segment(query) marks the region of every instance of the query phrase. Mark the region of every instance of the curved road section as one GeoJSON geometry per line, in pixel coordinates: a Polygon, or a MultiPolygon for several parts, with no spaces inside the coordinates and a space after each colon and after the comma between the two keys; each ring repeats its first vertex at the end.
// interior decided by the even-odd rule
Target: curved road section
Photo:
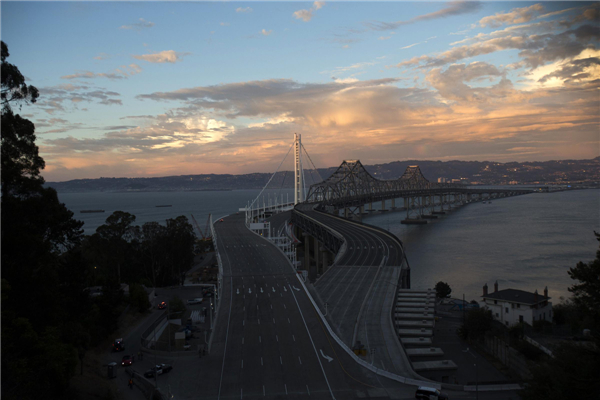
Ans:
{"type": "Polygon", "coordinates": [[[397,288],[402,285],[401,278],[405,269],[405,280],[409,274],[401,241],[390,233],[377,228],[313,210],[313,205],[297,205],[294,211],[300,213],[325,227],[342,235],[345,241],[345,249],[333,265],[317,281],[314,286],[323,313],[327,313],[327,319],[342,341],[351,349],[362,348],[366,353],[366,360],[377,367],[402,376],[420,378],[413,370],[402,346],[398,339],[392,317],[392,312],[397,288]]]}
{"type": "Polygon", "coordinates": [[[360,367],[332,340],[289,263],[281,251],[246,228],[243,214],[230,216],[215,224],[223,266],[222,297],[214,333],[211,354],[224,355],[211,363],[210,380],[201,398],[230,399],[258,398],[327,399],[345,399],[389,396],[389,390],[407,390],[360,367]]]}

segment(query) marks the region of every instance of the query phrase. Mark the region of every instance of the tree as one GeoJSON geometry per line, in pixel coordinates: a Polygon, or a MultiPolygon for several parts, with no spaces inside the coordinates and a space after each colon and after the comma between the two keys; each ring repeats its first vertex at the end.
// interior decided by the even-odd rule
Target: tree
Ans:
{"type": "Polygon", "coordinates": [[[39,171],[45,167],[44,160],[38,155],[38,148],[35,144],[36,137],[34,133],[35,129],[32,122],[14,114],[10,104],[17,105],[35,103],[39,95],[38,90],[33,86],[25,85],[25,79],[16,66],[7,62],[9,54],[6,44],[1,41],[1,90],[2,112],[1,130],[2,134],[1,142],[2,174],[2,195],[10,193],[25,195],[30,191],[40,187],[44,182],[39,171]]]}
{"type": "MultiPolygon", "coordinates": [[[[596,328],[595,334],[600,334],[598,330],[600,327],[600,247],[596,254],[596,259],[588,263],[579,262],[576,266],[569,269],[568,273],[572,280],[580,281],[567,289],[573,294],[573,303],[593,320],[596,328]]],[[[594,232],[597,239],[600,243],[600,234],[594,232]]]]}
{"type": "Polygon", "coordinates": [[[543,361],[534,365],[531,369],[532,379],[525,385],[525,389],[521,393],[521,397],[525,400],[553,400],[576,399],[600,399],[600,389],[597,375],[600,368],[600,352],[597,346],[589,346],[581,343],[563,342],[553,349],[553,357],[548,357],[543,361]]]}
{"type": "Polygon", "coordinates": [[[467,312],[464,323],[459,330],[459,333],[462,338],[466,340],[479,340],[484,336],[486,332],[490,330],[492,326],[493,318],[490,311],[485,309],[472,309],[467,312]]]}
{"type": "Polygon", "coordinates": [[[441,299],[450,297],[452,290],[448,284],[444,282],[440,281],[435,285],[436,295],[437,297],[441,299]]]}
{"type": "Polygon", "coordinates": [[[85,337],[78,336],[76,344],[69,332],[75,325],[69,322],[83,320],[91,306],[83,292],[85,266],[74,254],[81,241],[83,223],[73,219],[73,213],[60,203],[55,190],[43,187],[44,180],[39,173],[46,166],[35,143],[35,126],[28,120],[13,112],[13,106],[35,103],[39,95],[36,87],[25,85],[25,79],[16,66],[6,62],[9,54],[6,44],[2,41],[1,46],[1,154],[2,172],[1,176],[2,304],[2,386],[2,399],[62,398],[77,364],[77,347],[85,348],[85,337]]]}

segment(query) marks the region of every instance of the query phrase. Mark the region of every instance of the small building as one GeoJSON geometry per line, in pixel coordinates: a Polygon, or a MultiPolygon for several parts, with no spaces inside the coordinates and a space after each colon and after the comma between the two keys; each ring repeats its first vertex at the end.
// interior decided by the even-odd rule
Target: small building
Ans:
{"type": "Polygon", "coordinates": [[[498,290],[498,283],[496,280],[493,293],[488,293],[488,289],[487,282],[483,287],[482,306],[492,312],[493,318],[507,326],[510,326],[524,322],[532,326],[534,321],[552,321],[552,304],[548,295],[548,288],[546,287],[543,295],[539,295],[537,290],[533,293],[516,289],[510,289],[498,290]]]}

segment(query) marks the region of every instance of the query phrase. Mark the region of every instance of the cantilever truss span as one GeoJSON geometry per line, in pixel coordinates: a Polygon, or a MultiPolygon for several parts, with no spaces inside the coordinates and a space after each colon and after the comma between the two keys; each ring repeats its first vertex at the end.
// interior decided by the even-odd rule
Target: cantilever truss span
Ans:
{"type": "Polygon", "coordinates": [[[349,201],[353,202],[359,199],[366,201],[371,201],[387,197],[394,193],[438,189],[451,189],[459,186],[451,184],[443,184],[431,182],[426,179],[418,166],[408,166],[401,178],[394,180],[380,180],[372,176],[364,167],[359,160],[345,160],[335,172],[327,179],[310,187],[307,197],[307,202],[320,203],[324,206],[331,205],[339,205],[349,201]]]}

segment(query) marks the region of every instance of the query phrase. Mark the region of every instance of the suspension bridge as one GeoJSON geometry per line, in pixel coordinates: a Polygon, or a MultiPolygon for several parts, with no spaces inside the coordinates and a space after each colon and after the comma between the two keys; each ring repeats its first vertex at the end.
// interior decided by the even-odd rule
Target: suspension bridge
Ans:
{"type": "MultiPolygon", "coordinates": [[[[220,303],[211,351],[223,355],[217,397],[290,397],[288,391],[298,398],[314,397],[333,398],[364,398],[369,388],[406,390],[405,384],[441,387],[438,383],[422,381],[400,342],[401,323],[397,320],[396,307],[410,288],[410,267],[402,242],[390,232],[361,222],[365,214],[395,210],[407,213],[403,223],[424,223],[462,205],[477,201],[519,195],[532,192],[497,188],[474,189],[459,185],[433,183],[424,177],[418,166],[410,166],[397,180],[380,180],[373,177],[358,160],[345,160],[333,174],[323,180],[301,142],[301,135],[295,135],[287,154],[263,190],[237,214],[219,220],[214,226],[214,235],[218,254],[220,303]],[[294,154],[294,201],[280,194],[264,195],[290,153],[294,154]],[[306,175],[319,178],[306,188],[306,175]],[[256,345],[243,346],[247,341],[256,345]],[[309,162],[313,169],[304,168],[309,162]]],[[[428,336],[430,322],[426,307],[420,335],[428,336]]],[[[429,302],[429,293],[413,294],[423,301],[429,302]]],[[[404,392],[414,394],[414,388],[404,392]]]]}

